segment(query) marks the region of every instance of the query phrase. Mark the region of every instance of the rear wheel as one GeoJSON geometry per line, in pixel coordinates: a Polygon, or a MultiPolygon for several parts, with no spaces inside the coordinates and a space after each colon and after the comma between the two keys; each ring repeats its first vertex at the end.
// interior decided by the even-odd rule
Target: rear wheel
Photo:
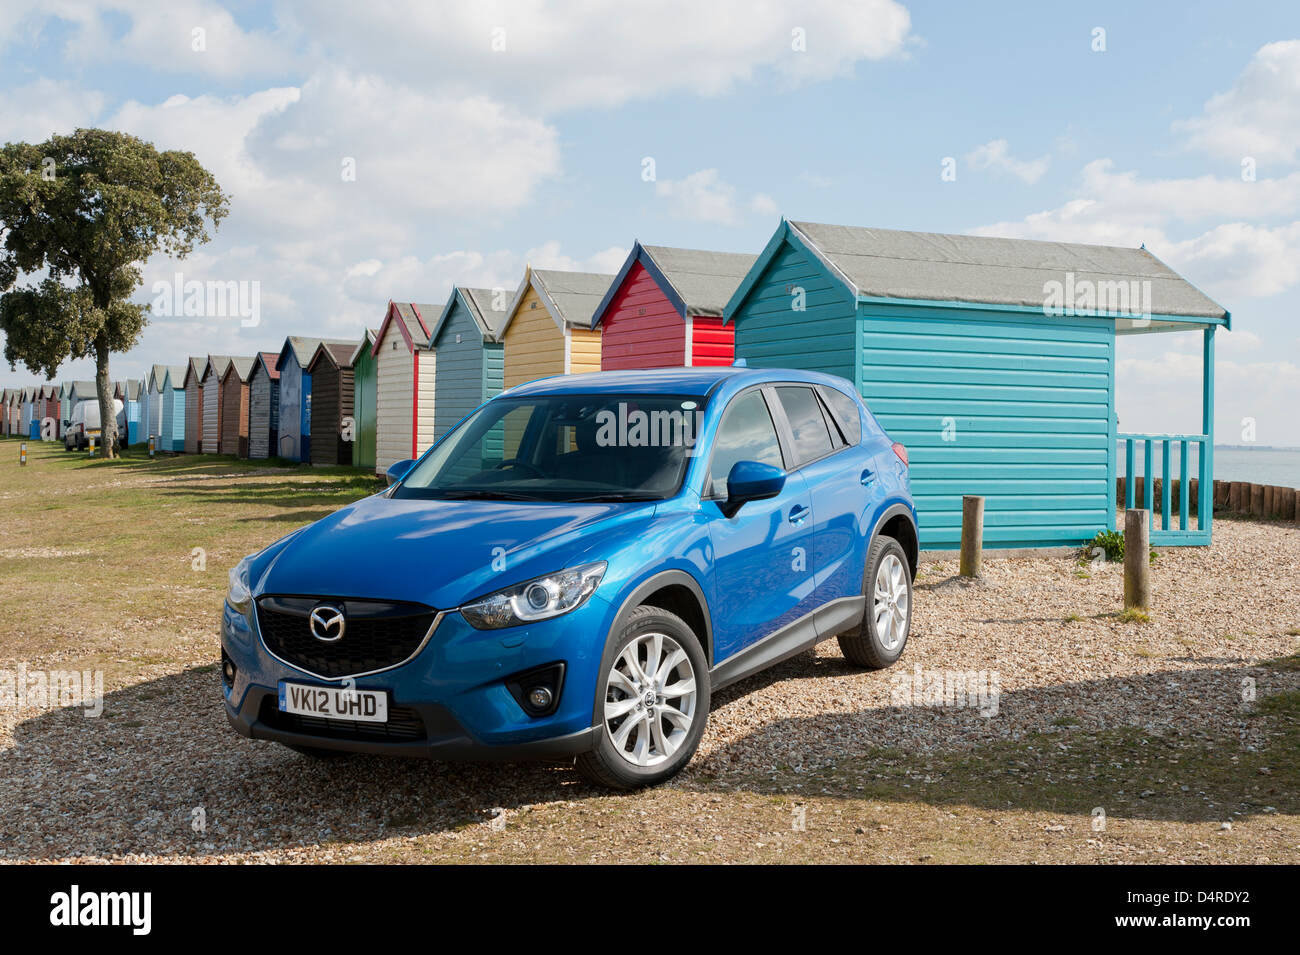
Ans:
{"type": "Polygon", "coordinates": [[[862,624],[856,631],[839,635],[838,640],[842,653],[851,663],[873,669],[887,668],[897,661],[903,652],[910,632],[912,601],[912,579],[905,554],[899,542],[892,538],[883,536],[875,539],[868,551],[866,581],[867,604],[862,624]]]}
{"type": "Polygon", "coordinates": [[[708,668],[699,640],[683,620],[668,611],[653,607],[640,607],[632,611],[627,623],[616,636],[612,657],[597,686],[597,709],[601,727],[595,749],[576,758],[577,769],[590,781],[609,788],[627,790],[658,784],[679,772],[691,759],[703,734],[709,710],[708,668]]]}

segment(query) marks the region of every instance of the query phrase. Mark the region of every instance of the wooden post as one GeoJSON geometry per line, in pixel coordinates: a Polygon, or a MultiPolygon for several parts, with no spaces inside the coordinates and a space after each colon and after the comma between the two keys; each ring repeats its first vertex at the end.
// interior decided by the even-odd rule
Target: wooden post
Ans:
{"type": "Polygon", "coordinates": [[[1294,521],[1296,518],[1296,500],[1300,493],[1292,489],[1287,488],[1283,488],[1280,493],[1279,518],[1286,521],[1294,521]]]}
{"type": "Polygon", "coordinates": [[[1253,516],[1260,517],[1264,517],[1264,487],[1259,485],[1249,484],[1250,492],[1250,502],[1249,511],[1253,516]]]}
{"type": "Polygon", "coordinates": [[[1274,490],[1272,485],[1265,485],[1263,488],[1263,509],[1260,516],[1267,518],[1272,516],[1274,504],[1274,490]]]}
{"type": "Polygon", "coordinates": [[[982,545],[984,498],[979,496],[962,496],[962,525],[960,549],[959,573],[961,577],[976,578],[982,576],[982,545]]]}
{"type": "Polygon", "coordinates": [[[1213,483],[1214,493],[1213,499],[1215,509],[1226,509],[1228,502],[1228,492],[1230,488],[1230,483],[1216,479],[1213,483]]]}
{"type": "Polygon", "coordinates": [[[1150,603],[1149,546],[1149,520],[1147,511],[1143,509],[1130,509],[1125,513],[1124,601],[1125,609],[1136,609],[1145,612],[1149,610],[1150,603]]]}

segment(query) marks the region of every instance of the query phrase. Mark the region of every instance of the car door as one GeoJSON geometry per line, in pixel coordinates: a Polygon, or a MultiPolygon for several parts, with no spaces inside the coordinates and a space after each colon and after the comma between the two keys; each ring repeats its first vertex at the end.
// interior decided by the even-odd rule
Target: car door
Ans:
{"type": "Polygon", "coordinates": [[[711,602],[715,664],[813,610],[816,586],[813,578],[811,500],[804,477],[797,472],[788,473],[784,489],[776,498],[748,502],[729,518],[719,506],[726,498],[726,480],[732,466],[743,459],[756,461],[789,470],[769,404],[769,393],[757,386],[734,397],[724,412],[713,442],[702,510],[708,522],[713,549],[713,598],[711,602]]]}
{"type": "MultiPolygon", "coordinates": [[[[812,501],[813,546],[810,556],[816,579],[816,607],[861,594],[870,527],[864,524],[875,510],[871,500],[880,494],[873,451],[861,445],[861,422],[856,430],[843,418],[847,408],[834,409],[816,386],[792,383],[779,385],[774,389],[787,424],[797,469],[804,478],[812,501]]],[[[844,397],[856,415],[856,404],[844,397]]]]}

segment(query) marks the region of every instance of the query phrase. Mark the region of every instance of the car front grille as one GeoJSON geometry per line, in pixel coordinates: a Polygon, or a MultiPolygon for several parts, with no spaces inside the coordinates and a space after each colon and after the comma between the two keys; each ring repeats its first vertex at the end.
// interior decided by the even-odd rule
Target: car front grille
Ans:
{"type": "Polygon", "coordinates": [[[424,741],[428,736],[423,720],[414,708],[402,706],[390,706],[386,723],[326,719],[283,712],[278,709],[277,698],[269,693],[262,701],[258,718],[261,723],[274,729],[333,739],[363,741],[424,741]]]}
{"type": "Polygon", "coordinates": [[[421,604],[403,602],[287,596],[264,596],[257,601],[257,621],[262,638],[269,651],[285,662],[318,676],[335,679],[391,668],[408,660],[421,646],[438,616],[436,611],[421,604]],[[345,621],[343,636],[334,642],[321,641],[313,633],[309,622],[312,611],[323,604],[342,610],[345,621]]]}

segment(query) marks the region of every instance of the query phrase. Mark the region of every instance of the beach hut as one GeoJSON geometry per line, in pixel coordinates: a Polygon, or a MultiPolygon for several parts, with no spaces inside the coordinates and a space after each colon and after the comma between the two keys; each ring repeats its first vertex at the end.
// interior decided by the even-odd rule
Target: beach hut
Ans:
{"type": "MultiPolygon", "coordinates": [[[[838,374],[854,385],[892,439],[906,445],[923,549],[953,549],[959,545],[963,494],[985,497],[983,541],[987,547],[1012,548],[1078,544],[1115,525],[1116,477],[1125,472],[1131,495],[1135,451],[1143,451],[1150,476],[1153,447],[1162,445],[1166,496],[1150,540],[1166,544],[1209,543],[1211,522],[1214,332],[1230,323],[1227,312],[1145,250],[966,235],[944,235],[783,221],[727,305],[725,315],[735,326],[735,352],[751,366],[792,367],[838,374]],[[1115,344],[1117,335],[1201,329],[1204,371],[1201,433],[1192,435],[1118,435],[1115,408],[1115,344]],[[1171,459],[1181,462],[1181,493],[1199,476],[1197,519],[1194,526],[1184,497],[1175,522],[1168,497],[1171,459]],[[1118,471],[1118,441],[1126,445],[1126,471],[1118,471]]],[[[878,458],[880,466],[894,466],[887,447],[878,458]]],[[[1144,505],[1151,508],[1149,479],[1144,505]]]]}
{"type": "Polygon", "coordinates": [[[223,454],[231,454],[243,458],[249,458],[249,398],[250,378],[256,359],[252,357],[232,357],[221,376],[218,390],[221,409],[219,428],[219,451],[223,454]]]}
{"type": "Polygon", "coordinates": [[[376,461],[376,423],[377,377],[373,347],[378,330],[367,329],[366,334],[350,358],[354,374],[353,412],[354,424],[354,439],[352,443],[352,466],[373,471],[376,461]]]}
{"type": "Polygon", "coordinates": [[[0,395],[0,433],[7,437],[15,434],[17,426],[14,414],[14,399],[15,389],[5,388],[0,395]]]}
{"type": "Polygon", "coordinates": [[[38,434],[42,440],[55,441],[61,434],[60,423],[59,386],[51,383],[40,386],[40,395],[38,400],[39,412],[38,434]]]}
{"type": "Polygon", "coordinates": [[[351,439],[355,432],[355,423],[352,419],[354,404],[354,372],[350,360],[361,344],[354,342],[345,344],[321,343],[309,363],[307,371],[311,375],[313,424],[310,449],[312,465],[351,465],[351,439]]]}
{"type": "Polygon", "coordinates": [[[290,336],[285,341],[278,355],[276,368],[280,375],[278,444],[279,456],[295,461],[310,461],[311,410],[312,404],[311,391],[312,385],[307,366],[321,343],[340,344],[345,340],[290,336]]]}
{"type": "Polygon", "coordinates": [[[183,379],[184,403],[184,452],[189,453],[200,453],[203,441],[203,397],[202,380],[206,364],[206,358],[190,356],[183,379]]]}
{"type": "Polygon", "coordinates": [[[59,386],[60,409],[59,416],[60,420],[61,432],[67,427],[66,422],[70,421],[72,406],[72,399],[71,395],[73,382],[69,381],[65,381],[59,386]]]}
{"type": "Polygon", "coordinates": [[[186,423],[186,393],[184,382],[189,366],[165,366],[161,395],[161,407],[158,449],[175,453],[185,451],[186,423]]]}
{"type": "Polygon", "coordinates": [[[593,314],[593,326],[601,331],[601,368],[607,370],[711,365],[724,366],[733,363],[734,327],[723,322],[723,308],[756,259],[754,255],[642,245],[637,242],[593,314]]]}
{"type": "Polygon", "coordinates": [[[161,420],[163,399],[162,392],[168,366],[161,364],[153,364],[142,387],[141,417],[142,425],[141,440],[147,441],[151,436],[155,438],[155,448],[162,451],[161,432],[161,420]]]}
{"type": "Polygon", "coordinates": [[[229,356],[209,355],[200,378],[202,409],[202,434],[201,453],[210,454],[221,453],[220,441],[222,418],[222,408],[220,398],[220,381],[228,368],[231,360],[229,356]]]}
{"type": "Polygon", "coordinates": [[[377,333],[374,349],[377,379],[376,422],[376,472],[382,473],[395,462],[419,456],[434,441],[435,355],[428,342],[431,331],[441,316],[441,307],[430,304],[390,302],[385,318],[377,333]]]}
{"type": "Polygon", "coordinates": [[[141,400],[141,382],[134,379],[127,379],[116,382],[114,386],[114,398],[122,403],[122,408],[118,415],[118,423],[119,431],[125,431],[127,437],[126,442],[128,446],[136,443],[141,439],[139,434],[142,415],[141,400]]]}
{"type": "Polygon", "coordinates": [[[592,316],[615,276],[608,274],[533,269],[529,267],[502,324],[500,336],[505,348],[503,378],[505,389],[542,377],[601,370],[601,332],[591,327],[592,316]]]}
{"type": "Polygon", "coordinates": [[[435,383],[435,439],[439,438],[486,400],[503,390],[504,347],[497,336],[506,316],[508,303],[503,292],[493,290],[455,287],[432,332],[431,341],[436,353],[437,371],[435,383]]]}
{"type": "Polygon", "coordinates": [[[30,386],[23,389],[20,422],[20,435],[29,439],[37,437],[38,419],[36,413],[36,400],[38,389],[30,386]]]}
{"type": "Polygon", "coordinates": [[[280,374],[276,369],[278,354],[274,352],[261,352],[255,360],[249,386],[249,458],[266,459],[278,448],[279,398],[279,382],[280,374]]]}

